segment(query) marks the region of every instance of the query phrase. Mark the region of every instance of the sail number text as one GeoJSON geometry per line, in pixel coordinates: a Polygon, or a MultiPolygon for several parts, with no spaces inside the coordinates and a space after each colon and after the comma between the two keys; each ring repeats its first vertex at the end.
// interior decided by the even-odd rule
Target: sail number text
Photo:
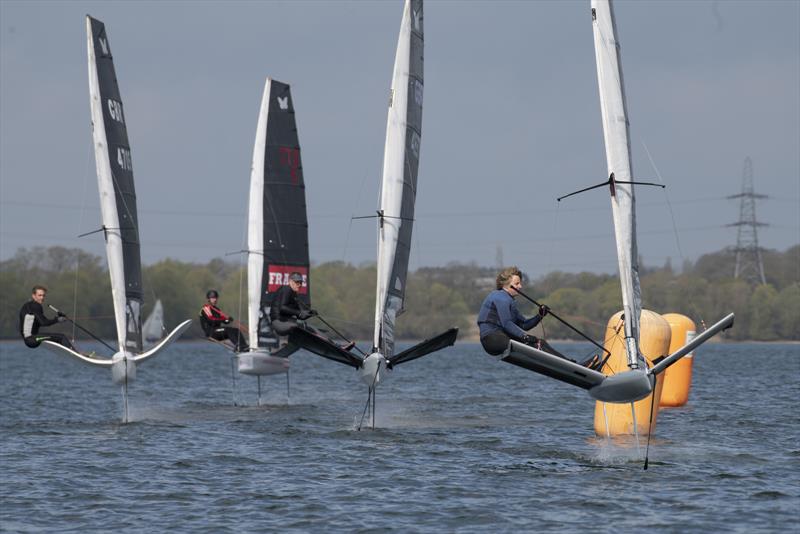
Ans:
{"type": "Polygon", "coordinates": [[[117,147],[117,162],[119,166],[122,170],[128,171],[132,171],[132,160],[130,150],[126,148],[122,147],[117,147]]]}

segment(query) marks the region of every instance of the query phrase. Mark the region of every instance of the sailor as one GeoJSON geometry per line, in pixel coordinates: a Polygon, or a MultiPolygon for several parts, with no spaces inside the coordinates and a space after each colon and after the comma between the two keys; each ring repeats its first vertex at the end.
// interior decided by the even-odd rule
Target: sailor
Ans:
{"type": "Polygon", "coordinates": [[[46,297],[47,290],[44,286],[36,285],[32,289],[31,300],[25,303],[21,308],[19,314],[19,325],[20,333],[26,346],[30,348],[36,348],[45,340],[58,343],[74,351],[76,350],[67,337],[67,336],[61,333],[55,333],[39,332],[40,326],[50,326],[59,322],[63,322],[66,318],[63,313],[58,312],[56,317],[52,319],[47,318],[44,314],[42,305],[46,297]]]}
{"type": "MultiPolygon", "coordinates": [[[[270,310],[270,322],[273,329],[279,336],[287,336],[294,327],[301,327],[317,335],[321,335],[317,330],[305,324],[300,325],[299,321],[304,321],[318,315],[317,311],[298,298],[298,294],[303,285],[304,280],[302,274],[298,272],[292,272],[289,276],[288,285],[281,286],[274,294],[270,310]]],[[[355,345],[353,341],[340,348],[350,351],[355,345]]]]}
{"type": "Polygon", "coordinates": [[[229,340],[233,344],[235,352],[243,352],[250,349],[241,331],[237,328],[230,326],[224,326],[229,324],[233,321],[233,317],[227,316],[217,305],[219,295],[216,290],[212,289],[206,293],[207,302],[202,308],[199,315],[201,326],[206,336],[212,339],[219,341],[229,340]]]}
{"type": "MultiPolygon", "coordinates": [[[[477,320],[480,331],[480,342],[486,352],[491,355],[500,355],[508,349],[510,339],[516,340],[557,356],[573,361],[557,351],[545,341],[525,332],[536,326],[549,311],[548,307],[544,305],[539,307],[538,314],[530,318],[526,318],[518,311],[515,299],[518,294],[517,290],[522,290],[521,272],[517,267],[513,266],[505,269],[498,274],[496,280],[496,289],[489,294],[482,303],[477,320]]],[[[588,366],[597,363],[597,357],[593,357],[580,365],[588,366]]]]}

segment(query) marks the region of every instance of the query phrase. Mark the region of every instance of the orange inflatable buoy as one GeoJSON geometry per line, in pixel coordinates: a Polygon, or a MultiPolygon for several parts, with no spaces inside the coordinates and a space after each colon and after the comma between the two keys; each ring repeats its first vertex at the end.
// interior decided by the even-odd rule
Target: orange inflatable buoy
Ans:
{"type": "MultiPolygon", "coordinates": [[[[600,436],[613,436],[638,434],[642,436],[655,429],[664,374],[657,376],[655,396],[651,395],[633,403],[620,404],[597,401],[595,406],[594,423],[595,432],[600,436]],[[648,419],[651,412],[651,403],[655,401],[652,411],[652,417],[648,419]]],[[[653,365],[652,360],[667,353],[670,344],[671,332],[669,323],[659,314],[643,309],[640,318],[639,347],[649,366],[653,365]]],[[[609,319],[604,347],[612,353],[602,370],[607,376],[628,370],[624,339],[624,328],[621,320],[622,312],[619,312],[609,319]]]]}
{"type": "MultiPolygon", "coordinates": [[[[692,377],[693,354],[690,353],[668,367],[664,373],[664,384],[661,396],[661,406],[675,407],[684,405],[688,400],[692,377]]],[[[696,325],[691,319],[683,315],[675,313],[668,313],[661,316],[669,322],[672,333],[670,346],[667,354],[671,354],[695,338],[696,330],[696,325]]]]}

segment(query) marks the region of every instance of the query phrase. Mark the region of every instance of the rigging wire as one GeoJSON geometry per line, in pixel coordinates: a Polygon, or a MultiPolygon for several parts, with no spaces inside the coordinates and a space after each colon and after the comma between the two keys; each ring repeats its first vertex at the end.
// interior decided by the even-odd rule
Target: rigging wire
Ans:
{"type": "Polygon", "coordinates": [[[359,203],[362,196],[366,181],[369,175],[369,171],[365,169],[364,174],[358,193],[356,197],[355,206],[355,210],[351,213],[351,217],[350,217],[344,245],[342,252],[341,261],[344,262],[346,257],[347,250],[353,222],[355,216],[355,212],[358,208],[359,203]]]}
{"type": "Polygon", "coordinates": [[[559,221],[559,216],[561,203],[557,201],[556,208],[554,214],[553,220],[553,224],[550,242],[550,247],[547,255],[548,263],[547,272],[552,272],[554,257],[554,252],[559,221]]]}
{"type": "MultiPolygon", "coordinates": [[[[666,187],[662,188],[662,189],[670,215],[679,255],[683,263],[684,257],[681,246],[673,209],[670,201],[669,194],[666,187]]],[[[642,139],[641,141],[651,165],[655,171],[658,182],[665,185],[665,183],[660,173],[644,140],[642,139]]]]}
{"type": "MultiPolygon", "coordinates": [[[[88,179],[90,172],[91,162],[93,151],[93,140],[88,145],[86,163],[84,169],[83,186],[84,186],[81,205],[78,228],[78,233],[82,233],[83,223],[86,205],[86,199],[88,188],[88,179]]],[[[75,270],[75,274],[73,288],[73,298],[72,315],[74,318],[77,314],[78,281],[80,266],[80,252],[76,253],[75,270]]],[[[74,343],[76,336],[76,326],[74,322],[72,324],[72,340],[74,343]]]]}

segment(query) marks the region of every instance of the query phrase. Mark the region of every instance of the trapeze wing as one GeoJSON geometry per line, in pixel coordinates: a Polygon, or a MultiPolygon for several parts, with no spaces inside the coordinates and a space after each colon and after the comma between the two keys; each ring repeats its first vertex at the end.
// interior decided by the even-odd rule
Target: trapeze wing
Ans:
{"type": "Polygon", "coordinates": [[[94,366],[111,368],[113,362],[109,359],[100,359],[85,355],[54,342],[48,341],[43,341],[42,346],[54,353],[71,356],[76,358],[83,362],[94,366]]]}
{"type": "Polygon", "coordinates": [[[646,397],[652,390],[653,381],[645,371],[633,370],[614,375],[607,376],[600,372],[589,369],[578,364],[519,342],[511,340],[507,351],[500,356],[501,360],[530,370],[569,384],[585,389],[595,399],[608,402],[621,403],[631,402],[646,397]]]}
{"type": "Polygon", "coordinates": [[[297,346],[323,357],[343,364],[351,366],[357,369],[361,367],[363,360],[356,355],[344,350],[331,342],[300,327],[293,327],[289,334],[289,344],[297,346]]]}
{"type": "Polygon", "coordinates": [[[191,325],[191,319],[188,319],[176,327],[170,334],[151,349],[136,356],[133,359],[135,363],[139,363],[154,357],[180,337],[191,325]]]}
{"type": "Polygon", "coordinates": [[[432,338],[427,339],[412,347],[392,356],[388,360],[390,367],[413,360],[431,353],[453,345],[455,343],[458,333],[458,328],[454,327],[432,338]]]}
{"type": "Polygon", "coordinates": [[[607,377],[601,373],[589,369],[578,364],[511,339],[507,351],[500,355],[501,360],[570,384],[588,390],[600,384],[607,377]]]}
{"type": "Polygon", "coordinates": [[[657,375],[684,356],[721,331],[725,330],[732,327],[734,322],[734,314],[731,313],[694,338],[693,340],[665,358],[648,371],[649,374],[657,375]]]}

